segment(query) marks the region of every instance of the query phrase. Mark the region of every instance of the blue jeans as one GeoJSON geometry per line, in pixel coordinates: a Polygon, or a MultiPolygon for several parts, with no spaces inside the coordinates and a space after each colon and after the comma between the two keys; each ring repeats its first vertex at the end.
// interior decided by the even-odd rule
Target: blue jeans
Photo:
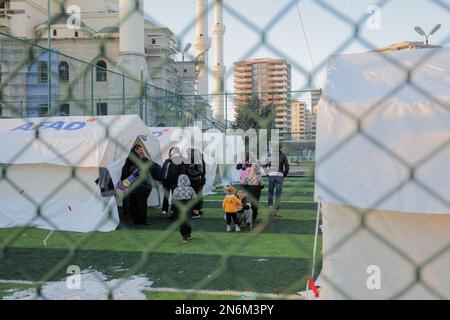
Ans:
{"type": "Polygon", "coordinates": [[[275,209],[280,209],[280,201],[281,197],[284,178],[285,177],[279,176],[269,176],[268,198],[268,205],[271,206],[273,205],[273,196],[275,190],[275,209]]]}

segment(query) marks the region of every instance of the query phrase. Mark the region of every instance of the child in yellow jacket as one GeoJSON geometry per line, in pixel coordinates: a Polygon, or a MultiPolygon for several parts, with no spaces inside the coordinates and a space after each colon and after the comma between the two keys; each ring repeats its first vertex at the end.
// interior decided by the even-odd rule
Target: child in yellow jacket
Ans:
{"type": "Polygon", "coordinates": [[[226,195],[223,201],[223,205],[222,205],[226,215],[227,228],[226,231],[229,232],[231,231],[231,222],[233,221],[235,228],[235,232],[240,232],[239,221],[238,222],[237,212],[242,208],[242,204],[238,197],[235,196],[236,192],[235,188],[231,186],[227,186],[224,190],[226,195]]]}

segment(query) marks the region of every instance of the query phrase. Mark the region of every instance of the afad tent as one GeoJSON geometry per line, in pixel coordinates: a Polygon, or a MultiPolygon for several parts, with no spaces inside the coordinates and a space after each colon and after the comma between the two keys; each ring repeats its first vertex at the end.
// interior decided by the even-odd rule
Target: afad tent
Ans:
{"type": "Polygon", "coordinates": [[[121,116],[81,117],[62,117],[0,120],[0,162],[3,167],[3,176],[0,180],[0,227],[35,226],[48,229],[87,232],[95,230],[104,231],[112,231],[117,227],[119,220],[115,196],[102,194],[96,180],[104,173],[109,172],[114,188],[120,179],[122,167],[134,143],[140,141],[149,156],[156,162],[161,163],[159,143],[140,119],[134,115],[121,116]]]}
{"type": "Polygon", "coordinates": [[[315,199],[323,204],[323,261],[321,297],[327,299],[417,299],[450,298],[450,169],[450,49],[422,49],[397,52],[352,54],[332,57],[329,62],[327,80],[319,105],[318,118],[315,199]],[[409,78],[407,70],[412,70],[409,78]]]}
{"type": "Polygon", "coordinates": [[[167,158],[170,148],[174,147],[178,147],[184,157],[187,157],[187,149],[197,145],[200,146],[205,157],[206,167],[206,183],[203,189],[203,194],[211,194],[214,189],[214,184],[218,175],[223,185],[239,182],[239,177],[240,171],[236,169],[236,163],[244,160],[244,145],[242,137],[238,135],[229,135],[219,132],[202,132],[199,127],[151,127],[150,129],[153,134],[159,141],[163,158],[167,158]]]}

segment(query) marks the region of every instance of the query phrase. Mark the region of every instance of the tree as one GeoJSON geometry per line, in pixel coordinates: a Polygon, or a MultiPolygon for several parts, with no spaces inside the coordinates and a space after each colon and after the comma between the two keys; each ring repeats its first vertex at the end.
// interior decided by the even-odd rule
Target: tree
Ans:
{"type": "Polygon", "coordinates": [[[270,129],[272,125],[274,114],[272,106],[269,104],[264,104],[257,96],[253,96],[251,100],[246,104],[235,108],[236,113],[235,120],[233,124],[233,129],[241,129],[245,131],[249,129],[270,129]]]}

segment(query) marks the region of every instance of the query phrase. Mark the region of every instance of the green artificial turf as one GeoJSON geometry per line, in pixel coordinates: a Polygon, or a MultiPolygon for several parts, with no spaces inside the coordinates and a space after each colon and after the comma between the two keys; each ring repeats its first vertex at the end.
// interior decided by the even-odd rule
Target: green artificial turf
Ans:
{"type": "MultiPolygon", "coordinates": [[[[68,265],[79,265],[81,270],[90,269],[102,272],[110,278],[124,278],[134,275],[144,275],[154,282],[152,287],[166,287],[186,289],[228,290],[292,294],[305,288],[306,278],[311,269],[316,211],[310,194],[307,202],[301,195],[295,196],[296,192],[312,192],[312,183],[305,178],[288,178],[283,199],[288,198],[295,206],[282,205],[282,218],[275,220],[270,216],[265,204],[261,203],[260,222],[252,232],[227,233],[220,201],[222,195],[207,196],[204,216],[193,221],[193,239],[187,244],[182,243],[177,226],[160,214],[160,210],[153,208],[149,209],[149,226],[134,227],[129,216],[121,217],[122,221],[117,231],[106,233],[96,232],[86,233],[64,232],[54,232],[45,246],[43,242],[50,230],[31,228],[21,228],[0,229],[0,279],[38,281],[61,280],[68,276],[66,269],[68,265]],[[301,207],[301,203],[309,205],[301,207]]],[[[146,293],[148,298],[175,298],[176,294],[146,293]]],[[[0,297],[5,294],[5,289],[22,288],[22,285],[9,285],[0,286],[0,297]]]]}

